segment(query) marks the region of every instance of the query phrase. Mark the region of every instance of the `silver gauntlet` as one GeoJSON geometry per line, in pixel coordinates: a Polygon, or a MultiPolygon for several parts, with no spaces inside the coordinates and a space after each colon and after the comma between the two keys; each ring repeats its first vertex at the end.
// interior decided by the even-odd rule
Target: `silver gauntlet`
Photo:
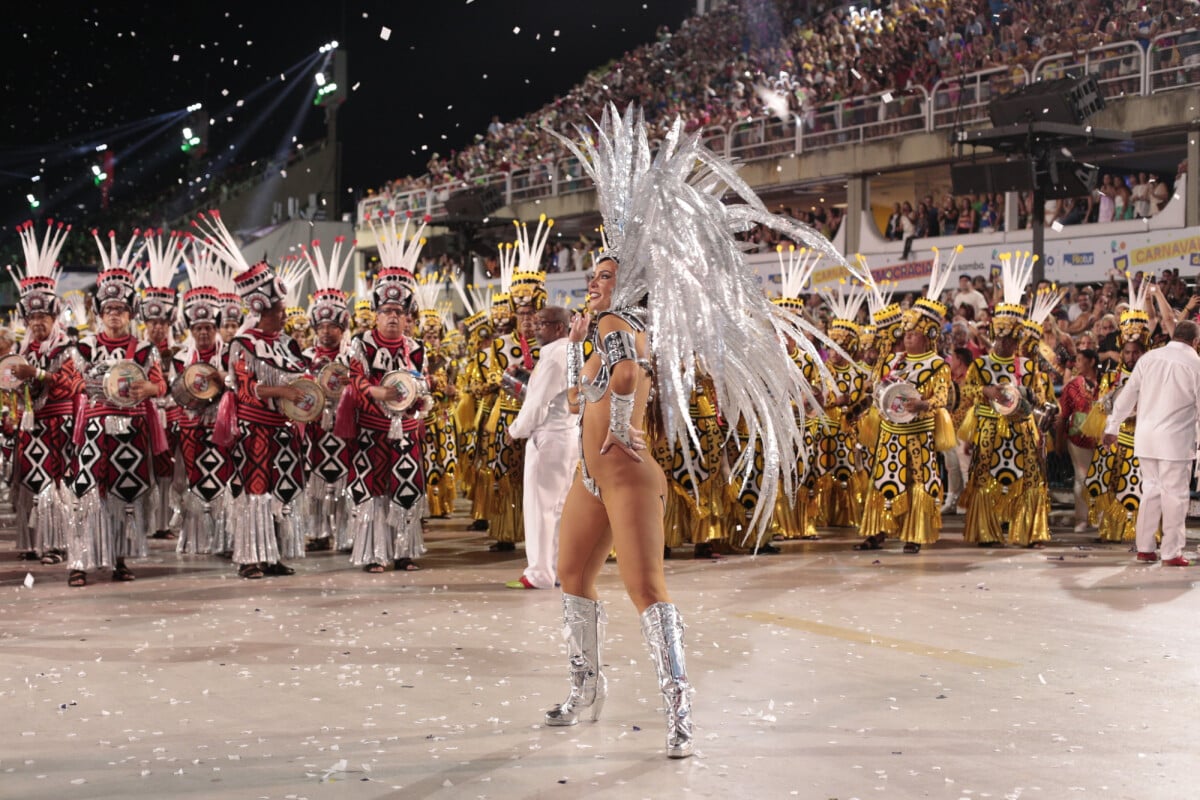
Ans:
{"type": "Polygon", "coordinates": [[[632,447],[631,428],[631,420],[633,412],[636,393],[621,394],[614,391],[610,393],[610,414],[609,431],[612,436],[627,447],[632,447]]]}
{"type": "Polygon", "coordinates": [[[566,359],[568,388],[574,388],[579,386],[584,359],[584,350],[582,342],[578,342],[568,341],[566,359]]]}

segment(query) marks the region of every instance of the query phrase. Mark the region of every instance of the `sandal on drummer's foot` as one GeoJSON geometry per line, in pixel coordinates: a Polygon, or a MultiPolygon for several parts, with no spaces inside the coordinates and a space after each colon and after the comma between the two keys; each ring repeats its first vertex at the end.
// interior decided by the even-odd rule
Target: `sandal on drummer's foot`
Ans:
{"type": "Polygon", "coordinates": [[[757,549],[757,553],[762,554],[777,554],[782,553],[782,549],[768,542],[767,542],[760,545],[757,549]]]}
{"type": "Polygon", "coordinates": [[[882,533],[878,533],[867,537],[861,542],[853,546],[853,549],[858,551],[875,550],[882,549],[887,534],[882,533]]]}
{"type": "Polygon", "coordinates": [[[127,582],[135,580],[136,577],[132,571],[123,563],[119,563],[114,569],[112,573],[112,580],[119,582],[127,582]]]}
{"type": "Polygon", "coordinates": [[[39,560],[39,556],[37,552],[33,551],[24,551],[19,554],[18,559],[24,561],[35,561],[39,560]]]}
{"type": "Polygon", "coordinates": [[[917,543],[909,542],[903,546],[903,552],[907,554],[915,554],[919,553],[921,549],[921,545],[917,543]]]}
{"type": "Polygon", "coordinates": [[[64,559],[63,555],[55,551],[48,551],[40,558],[40,563],[44,565],[55,565],[61,563],[64,559]]]}
{"type": "Polygon", "coordinates": [[[260,579],[264,577],[262,569],[255,563],[243,564],[239,569],[238,574],[241,578],[248,579],[260,579]]]}
{"type": "Polygon", "coordinates": [[[271,576],[289,576],[295,574],[295,570],[281,562],[276,562],[266,566],[263,570],[263,574],[271,576]]]}
{"type": "Polygon", "coordinates": [[[1046,542],[1042,541],[1036,541],[1030,543],[1026,545],[1026,549],[1044,549],[1046,546],[1046,542]]]}
{"type": "Polygon", "coordinates": [[[382,573],[386,570],[383,564],[372,563],[364,566],[362,571],[374,574],[382,573]]]}
{"type": "Polygon", "coordinates": [[[73,587],[82,587],[87,585],[87,577],[86,572],[79,570],[71,570],[69,573],[68,582],[68,586],[73,587]]]}
{"type": "Polygon", "coordinates": [[[418,571],[422,568],[414,562],[411,558],[401,558],[395,560],[394,567],[396,571],[418,571]]]}

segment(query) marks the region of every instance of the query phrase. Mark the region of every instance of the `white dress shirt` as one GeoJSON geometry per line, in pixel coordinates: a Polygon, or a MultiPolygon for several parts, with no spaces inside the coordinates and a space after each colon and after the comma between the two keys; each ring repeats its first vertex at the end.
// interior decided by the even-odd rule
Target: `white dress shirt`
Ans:
{"type": "Polygon", "coordinates": [[[1164,347],[1148,352],[1140,358],[1117,399],[1106,426],[1105,434],[1118,434],[1121,423],[1136,410],[1137,423],[1134,441],[1134,454],[1139,457],[1171,461],[1187,461],[1196,456],[1197,421],[1200,417],[1200,355],[1187,343],[1172,341],[1164,347]]]}
{"type": "Polygon", "coordinates": [[[509,426],[509,435],[514,439],[526,439],[540,431],[568,430],[576,426],[578,417],[569,410],[567,398],[567,350],[568,340],[565,336],[542,347],[538,361],[531,374],[522,406],[516,418],[509,426]]]}

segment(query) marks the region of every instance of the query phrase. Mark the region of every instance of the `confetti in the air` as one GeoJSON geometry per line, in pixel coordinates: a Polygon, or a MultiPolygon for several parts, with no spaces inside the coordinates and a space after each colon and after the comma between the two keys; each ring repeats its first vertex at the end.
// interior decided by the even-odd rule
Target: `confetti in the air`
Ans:
{"type": "Polygon", "coordinates": [[[389,40],[392,32],[389,27],[383,26],[380,31],[379,35],[381,39],[385,41],[389,40]]]}

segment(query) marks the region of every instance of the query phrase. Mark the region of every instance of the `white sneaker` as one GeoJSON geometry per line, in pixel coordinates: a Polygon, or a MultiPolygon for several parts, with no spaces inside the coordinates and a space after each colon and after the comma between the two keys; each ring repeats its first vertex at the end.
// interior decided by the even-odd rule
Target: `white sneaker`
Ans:
{"type": "Polygon", "coordinates": [[[955,512],[957,507],[958,495],[954,494],[946,495],[946,498],[940,510],[942,514],[950,514],[955,512]]]}
{"type": "Polygon", "coordinates": [[[1087,532],[1089,528],[1089,524],[1086,522],[1075,525],[1074,530],[1075,533],[1083,533],[1087,532]]]}

